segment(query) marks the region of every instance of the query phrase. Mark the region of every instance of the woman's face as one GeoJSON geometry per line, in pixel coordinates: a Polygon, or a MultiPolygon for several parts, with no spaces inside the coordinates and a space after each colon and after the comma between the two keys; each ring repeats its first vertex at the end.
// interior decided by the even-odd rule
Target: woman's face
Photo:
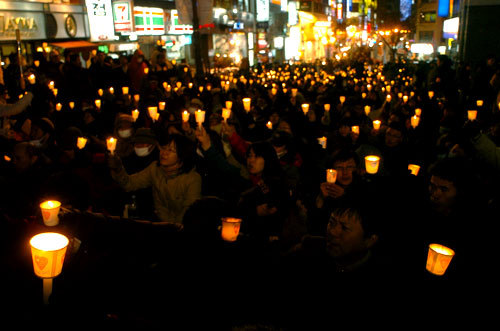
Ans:
{"type": "Polygon", "coordinates": [[[254,175],[258,175],[262,174],[263,170],[264,170],[265,162],[264,158],[260,156],[256,156],[256,155],[253,150],[250,150],[249,154],[247,158],[247,167],[249,172],[254,175]]]}
{"type": "Polygon", "coordinates": [[[174,141],[172,141],[168,144],[160,147],[160,165],[164,167],[169,167],[174,165],[178,163],[179,161],[178,155],[176,149],[176,145],[174,141]]]}

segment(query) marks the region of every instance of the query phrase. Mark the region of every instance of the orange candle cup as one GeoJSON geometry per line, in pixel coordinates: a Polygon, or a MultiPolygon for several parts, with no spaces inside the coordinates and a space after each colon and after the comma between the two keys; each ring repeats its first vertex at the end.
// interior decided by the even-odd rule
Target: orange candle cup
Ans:
{"type": "Polygon", "coordinates": [[[251,108],[251,98],[244,98],[242,99],[244,108],[247,113],[250,112],[251,108]]]}
{"type": "Polygon", "coordinates": [[[135,94],[134,96],[134,100],[135,102],[139,102],[140,98],[140,95],[139,94],[135,94]]]}
{"type": "Polygon", "coordinates": [[[184,110],[182,114],[182,121],[184,122],[188,122],[190,117],[190,113],[186,110],[184,110]]]}
{"type": "Polygon", "coordinates": [[[226,101],[225,104],[227,109],[232,109],[232,101],[226,101]]]}
{"type": "Polygon", "coordinates": [[[104,92],[103,91],[102,89],[98,89],[98,95],[101,96],[102,96],[104,92]]]}
{"type": "Polygon", "coordinates": [[[483,100],[478,100],[477,99],[476,104],[478,107],[482,107],[484,103],[483,100]]]}
{"type": "Polygon", "coordinates": [[[113,137],[109,137],[111,138],[108,138],[106,142],[107,142],[107,149],[111,152],[109,153],[113,154],[116,148],[116,144],[117,140],[113,137]]]}
{"type": "Polygon", "coordinates": [[[365,157],[365,168],[367,173],[371,174],[375,174],[378,172],[380,160],[380,157],[375,155],[370,155],[365,157]]]}
{"type": "Polygon", "coordinates": [[[345,102],[346,98],[345,96],[340,96],[339,99],[342,105],[344,102],[345,102]]]}
{"type": "Polygon", "coordinates": [[[371,107],[368,105],[367,104],[364,108],[365,114],[367,116],[369,115],[371,111],[371,107]]]}
{"type": "Polygon", "coordinates": [[[227,218],[222,218],[222,223],[221,236],[223,240],[227,241],[232,242],[236,241],[239,234],[241,224],[242,220],[237,218],[225,217],[227,218]]]}
{"type": "Polygon", "coordinates": [[[324,104],[324,109],[326,112],[330,111],[330,106],[331,108],[330,104],[324,104]]]}
{"type": "Polygon", "coordinates": [[[58,201],[49,200],[41,203],[40,206],[42,217],[45,225],[48,226],[55,226],[59,224],[59,220],[58,215],[60,209],[61,203],[58,201]]]}
{"type": "Polygon", "coordinates": [[[113,95],[114,93],[114,88],[112,87],[109,88],[109,93],[113,95]]]}
{"type": "Polygon", "coordinates": [[[164,109],[165,111],[166,102],[162,101],[160,102],[159,103],[159,107],[158,105],[159,110],[163,111],[164,109]]]}
{"type": "Polygon", "coordinates": [[[420,108],[416,108],[415,111],[415,115],[420,117],[422,112],[422,109],[420,108]]]}
{"type": "Polygon", "coordinates": [[[415,129],[419,124],[419,122],[420,118],[416,115],[414,115],[413,117],[412,115],[410,122],[411,120],[411,126],[415,129]]]}
{"type": "Polygon", "coordinates": [[[135,122],[138,118],[140,113],[138,109],[134,109],[136,110],[133,110],[131,114],[135,122]]]}
{"type": "Polygon", "coordinates": [[[323,147],[321,148],[326,149],[327,145],[327,138],[323,136],[323,137],[318,138],[318,143],[323,147]]]}
{"type": "Polygon", "coordinates": [[[199,127],[201,127],[205,119],[205,111],[199,110],[198,109],[195,113],[195,119],[198,124],[199,127]]]}
{"type": "Polygon", "coordinates": [[[429,99],[432,99],[434,96],[434,91],[428,91],[428,95],[429,99]]]}
{"type": "Polygon", "coordinates": [[[337,175],[337,171],[334,169],[327,169],[326,172],[326,179],[328,183],[335,183],[336,181],[337,175]]]}
{"type": "Polygon", "coordinates": [[[374,130],[379,130],[381,125],[381,121],[379,120],[374,120],[373,122],[373,126],[374,130]]]}
{"type": "Polygon", "coordinates": [[[477,110],[468,110],[468,119],[469,121],[473,121],[476,120],[477,116],[477,110]]]}
{"type": "Polygon", "coordinates": [[[351,129],[351,131],[355,134],[359,135],[360,131],[359,126],[352,126],[351,129]]]}
{"type": "Polygon", "coordinates": [[[123,95],[127,95],[129,92],[129,87],[125,86],[123,87],[122,88],[122,93],[123,95]]]}
{"type": "Polygon", "coordinates": [[[85,146],[87,142],[87,138],[83,137],[78,137],[77,140],[77,146],[79,149],[83,149],[85,146]]]}
{"type": "Polygon", "coordinates": [[[269,120],[266,124],[266,127],[271,130],[272,130],[273,126],[272,122],[270,121],[269,120]]]}
{"type": "Polygon", "coordinates": [[[304,103],[304,104],[301,105],[303,113],[305,114],[303,115],[307,115],[307,114],[309,110],[309,104],[304,103]]]}
{"type": "Polygon", "coordinates": [[[60,111],[62,108],[62,104],[61,103],[57,103],[55,107],[56,111],[60,111]]]}
{"type": "Polygon", "coordinates": [[[101,108],[102,101],[100,99],[96,99],[95,102],[96,107],[99,109],[101,108]]]}
{"type": "Polygon", "coordinates": [[[417,176],[420,168],[420,166],[415,164],[409,164],[408,166],[408,170],[410,170],[412,175],[417,176]]]}
{"type": "Polygon", "coordinates": [[[71,101],[69,103],[69,107],[72,109],[74,109],[75,105],[75,102],[71,101]]]}
{"type": "Polygon", "coordinates": [[[222,111],[222,116],[224,120],[224,122],[227,122],[227,119],[229,119],[231,115],[231,109],[223,108],[222,111]]]}
{"type": "Polygon", "coordinates": [[[453,250],[445,246],[438,244],[434,243],[429,245],[428,255],[427,260],[426,269],[431,273],[435,275],[442,276],[446,271],[451,261],[455,254],[453,250]]]}
{"type": "Polygon", "coordinates": [[[150,107],[148,107],[148,112],[150,116],[153,120],[154,121],[156,120],[156,116],[158,111],[158,108],[154,106],[150,107]]]}

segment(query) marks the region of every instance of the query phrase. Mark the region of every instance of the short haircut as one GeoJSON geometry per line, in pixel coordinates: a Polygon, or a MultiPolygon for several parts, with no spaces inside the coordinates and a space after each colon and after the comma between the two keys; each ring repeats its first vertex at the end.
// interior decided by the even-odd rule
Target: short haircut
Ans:
{"type": "Polygon", "coordinates": [[[357,153],[351,149],[342,149],[339,151],[332,157],[331,162],[331,166],[332,166],[337,162],[344,162],[349,160],[352,159],[355,161],[357,167],[359,164],[359,158],[357,153]]]}
{"type": "Polygon", "coordinates": [[[182,164],[181,171],[185,173],[189,172],[193,168],[195,164],[195,158],[196,154],[195,149],[195,144],[188,138],[182,135],[178,134],[169,134],[163,129],[159,136],[159,142],[160,146],[164,146],[168,145],[173,141],[175,144],[177,153],[179,160],[182,164]]]}
{"type": "Polygon", "coordinates": [[[458,157],[456,158],[449,158],[440,160],[434,163],[429,167],[428,172],[431,176],[435,176],[447,181],[452,182],[459,193],[467,193],[472,188],[476,172],[475,171],[472,165],[468,160],[458,157]]]}

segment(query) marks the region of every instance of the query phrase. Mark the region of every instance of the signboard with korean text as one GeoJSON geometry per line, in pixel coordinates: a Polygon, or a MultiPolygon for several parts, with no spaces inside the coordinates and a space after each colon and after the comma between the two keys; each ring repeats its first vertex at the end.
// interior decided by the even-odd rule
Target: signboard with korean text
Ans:
{"type": "Polygon", "coordinates": [[[115,40],[115,33],[113,19],[113,12],[111,0],[86,0],[87,10],[90,28],[90,40],[99,42],[100,41],[111,41],[115,40]]]}

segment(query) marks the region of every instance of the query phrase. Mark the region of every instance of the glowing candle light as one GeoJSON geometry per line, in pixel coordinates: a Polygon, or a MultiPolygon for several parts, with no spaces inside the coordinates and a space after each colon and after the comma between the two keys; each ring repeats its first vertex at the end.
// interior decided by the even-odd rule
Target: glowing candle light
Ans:
{"type": "Polygon", "coordinates": [[[87,142],[87,138],[83,137],[78,137],[77,140],[77,146],[79,149],[83,149],[85,146],[87,142]]]}
{"type": "Polygon", "coordinates": [[[195,113],[195,119],[198,124],[198,125],[201,129],[201,127],[205,119],[205,111],[201,110],[197,110],[195,113]]]}
{"type": "Polygon", "coordinates": [[[336,181],[337,175],[337,171],[334,169],[327,169],[326,172],[326,179],[328,183],[335,183],[336,181]]]}
{"type": "Polygon", "coordinates": [[[478,107],[482,107],[484,102],[482,101],[484,100],[477,100],[476,103],[478,107]]]}
{"type": "Polygon", "coordinates": [[[324,109],[326,112],[330,111],[330,109],[331,105],[329,104],[324,104],[324,109]]]}
{"type": "Polygon", "coordinates": [[[229,101],[229,100],[225,102],[226,108],[228,109],[232,109],[232,101],[229,101]]]}
{"type": "Polygon", "coordinates": [[[367,85],[367,90],[370,92],[372,89],[372,85],[370,84],[367,85]]]}
{"type": "Polygon", "coordinates": [[[34,63],[35,67],[39,67],[40,65],[40,61],[38,60],[34,60],[34,63]]]}
{"type": "Polygon", "coordinates": [[[318,139],[318,143],[322,146],[323,149],[326,149],[327,143],[327,139],[324,135],[323,137],[319,137],[318,139]]]}
{"type": "Polygon", "coordinates": [[[364,108],[365,115],[367,116],[369,115],[371,111],[371,107],[368,105],[367,104],[364,108]]]}
{"type": "Polygon", "coordinates": [[[420,168],[420,166],[415,164],[409,164],[408,166],[408,170],[410,170],[412,175],[417,176],[420,168]]]}
{"type": "Polygon", "coordinates": [[[340,96],[339,101],[340,99],[341,104],[343,104],[345,102],[346,98],[345,96],[340,96]]]}
{"type": "Polygon", "coordinates": [[[166,102],[162,101],[160,102],[159,103],[159,107],[158,105],[159,110],[163,111],[164,109],[165,111],[166,102]]]}
{"type": "Polygon", "coordinates": [[[381,121],[379,120],[374,120],[373,122],[373,126],[374,130],[379,130],[381,125],[381,121]]]}
{"type": "Polygon", "coordinates": [[[60,111],[62,108],[62,104],[61,103],[57,103],[55,107],[56,111],[60,111]]]}
{"type": "Polygon", "coordinates": [[[298,89],[297,88],[293,88],[291,89],[292,93],[292,97],[296,97],[297,93],[298,93],[298,89]]]}
{"type": "Polygon", "coordinates": [[[40,206],[41,211],[43,220],[45,225],[48,226],[55,226],[59,224],[59,220],[58,215],[60,209],[61,203],[58,201],[53,201],[49,200],[41,203],[40,206]]]}
{"type": "Polygon", "coordinates": [[[154,106],[150,107],[148,107],[148,112],[150,116],[153,120],[154,121],[156,121],[156,117],[158,112],[158,108],[154,106]]]}
{"type": "Polygon", "coordinates": [[[135,102],[139,102],[140,98],[140,95],[139,94],[135,94],[134,96],[134,100],[135,102]]]}
{"type": "Polygon", "coordinates": [[[114,93],[114,88],[112,87],[109,88],[109,93],[113,95],[114,93]]]}
{"type": "Polygon", "coordinates": [[[36,80],[36,78],[34,74],[30,74],[27,78],[30,84],[33,84],[31,85],[35,84],[36,80]]]}
{"type": "Polygon", "coordinates": [[[101,108],[101,103],[102,103],[100,99],[96,99],[95,102],[96,107],[99,109],[101,108]]]}
{"type": "Polygon", "coordinates": [[[420,117],[422,112],[422,109],[420,108],[416,108],[415,111],[415,115],[420,117]]]}
{"type": "Polygon", "coordinates": [[[140,113],[138,109],[134,109],[136,110],[133,110],[131,114],[135,122],[138,118],[140,113]]]}
{"type": "Polygon", "coordinates": [[[186,110],[184,110],[182,114],[182,121],[184,122],[188,122],[190,117],[190,113],[186,110]]]}
{"type": "Polygon", "coordinates": [[[54,89],[55,85],[54,81],[50,81],[48,87],[49,85],[49,89],[52,89],[50,90],[54,89]]]}
{"type": "Polygon", "coordinates": [[[146,76],[149,72],[149,68],[147,67],[145,68],[144,69],[144,74],[146,74],[146,76]]]}
{"type": "Polygon", "coordinates": [[[390,102],[392,99],[392,97],[389,93],[386,97],[387,102],[390,102]]]}
{"type": "Polygon", "coordinates": [[[445,246],[438,244],[434,243],[429,245],[428,256],[427,258],[426,269],[433,274],[439,276],[444,275],[451,261],[455,254],[453,250],[445,246]]]}
{"type": "Polygon", "coordinates": [[[477,116],[477,110],[468,110],[468,119],[469,121],[473,121],[476,120],[477,116]]]}
{"type": "Polygon", "coordinates": [[[428,95],[429,99],[432,99],[434,96],[434,91],[428,91],[428,95]]]}
{"type": "Polygon", "coordinates": [[[415,115],[411,117],[411,124],[410,122],[411,126],[415,129],[419,124],[420,118],[417,116],[415,115]]]}
{"type": "Polygon", "coordinates": [[[226,218],[222,218],[222,223],[221,236],[223,240],[232,242],[236,241],[239,233],[242,220],[237,218],[234,218],[228,217],[226,218]]]}
{"type": "Polygon", "coordinates": [[[366,94],[364,91],[361,96],[362,96],[363,100],[364,99],[366,98],[366,94]]]}
{"type": "Polygon", "coordinates": [[[266,127],[271,130],[272,130],[273,126],[272,122],[270,121],[269,120],[266,124],[266,127]]]}
{"type": "Polygon", "coordinates": [[[193,85],[194,84],[190,82],[189,84],[188,82],[188,88],[191,89],[192,89],[193,85]]]}
{"type": "Polygon", "coordinates": [[[75,105],[75,102],[71,101],[70,100],[69,105],[70,109],[74,109],[75,105]]]}
{"type": "Polygon", "coordinates": [[[176,82],[176,86],[179,90],[182,86],[182,82],[176,82]]]}
{"type": "Polygon", "coordinates": [[[247,113],[250,112],[251,108],[251,98],[244,98],[242,99],[244,108],[247,113]]]}
{"type": "Polygon", "coordinates": [[[103,93],[103,89],[98,89],[98,95],[101,96],[102,96],[104,92],[103,93]]]}
{"type": "Polygon", "coordinates": [[[305,116],[306,114],[307,116],[308,110],[309,112],[309,107],[310,105],[306,103],[305,103],[301,105],[302,110],[305,116]]]}
{"type": "Polygon", "coordinates": [[[122,88],[122,93],[123,95],[127,95],[129,92],[129,87],[125,86],[123,87],[122,88]]]}
{"type": "Polygon", "coordinates": [[[380,157],[375,155],[370,155],[365,157],[365,164],[366,172],[370,174],[376,174],[378,171],[380,159],[380,157]]]}
{"type": "Polygon", "coordinates": [[[200,93],[202,93],[204,89],[204,86],[199,86],[199,88],[198,88],[200,93]]]}
{"type": "Polygon", "coordinates": [[[406,103],[407,103],[408,99],[408,97],[409,96],[405,95],[403,97],[403,102],[406,103]]]}
{"type": "Polygon", "coordinates": [[[358,134],[359,136],[360,131],[359,126],[353,126],[352,125],[351,130],[354,134],[358,134]]]}
{"type": "Polygon", "coordinates": [[[53,88],[52,90],[55,97],[57,97],[58,93],[58,89],[57,88],[53,88]]]}
{"type": "Polygon", "coordinates": [[[222,111],[222,116],[224,120],[224,122],[228,123],[227,122],[227,119],[230,118],[231,114],[231,109],[223,108],[222,111]]]}
{"type": "Polygon", "coordinates": [[[108,138],[106,142],[107,142],[107,149],[111,152],[109,153],[114,154],[114,152],[116,148],[116,144],[117,140],[113,137],[109,137],[111,138],[108,138]]]}

